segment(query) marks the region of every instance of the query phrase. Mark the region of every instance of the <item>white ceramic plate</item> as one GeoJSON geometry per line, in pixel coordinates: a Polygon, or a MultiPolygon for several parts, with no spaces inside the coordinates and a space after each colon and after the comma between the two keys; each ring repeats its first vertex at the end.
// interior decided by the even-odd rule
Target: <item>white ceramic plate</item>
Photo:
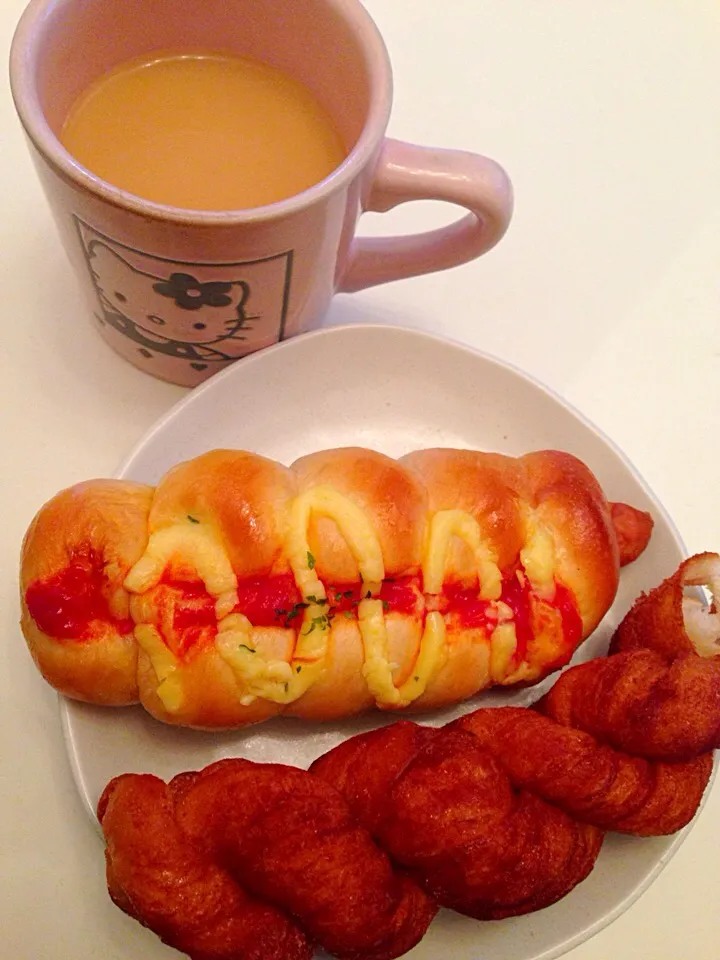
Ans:
{"type": "MultiPolygon", "coordinates": [[[[649,547],[638,561],[623,571],[618,599],[600,627],[576,654],[575,663],[605,653],[611,631],[636,596],[673,572],[685,554],[683,544],[663,508],[623,454],[588,421],[542,385],[499,360],[427,334],[383,326],[357,325],[320,330],[250,356],[191,393],[154,426],[119,468],[117,476],[154,484],[171,465],[216,447],[244,447],[287,463],[308,452],[337,446],[366,445],[395,457],[421,447],[448,446],[493,450],[515,455],[549,446],[564,449],[582,458],[598,477],[610,499],[626,501],[652,512],[657,524],[649,547]]],[[[67,747],[79,791],[91,817],[105,783],[121,772],[152,772],[164,778],[232,755],[304,766],[347,736],[391,720],[378,712],[349,722],[319,725],[288,719],[272,721],[243,732],[208,734],[172,728],[151,719],[141,708],[106,709],[63,700],[62,708],[67,747]]],[[[453,955],[453,960],[548,960],[569,950],[618,916],[647,888],[684,839],[679,836],[646,840],[609,835],[593,874],[560,903],[527,917],[482,924],[443,910],[422,942],[407,956],[417,960],[453,955]]],[[[481,703],[529,703],[553,680],[529,690],[486,695],[481,703]]],[[[149,935],[144,960],[162,960],[176,955],[149,935]]],[[[426,721],[437,725],[478,705],[475,701],[429,716],[426,721]]]]}

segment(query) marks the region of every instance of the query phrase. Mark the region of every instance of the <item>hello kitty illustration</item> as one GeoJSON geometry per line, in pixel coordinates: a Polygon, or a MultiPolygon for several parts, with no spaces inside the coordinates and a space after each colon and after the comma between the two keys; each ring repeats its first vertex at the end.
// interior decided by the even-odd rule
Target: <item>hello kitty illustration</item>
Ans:
{"type": "Polygon", "coordinates": [[[172,272],[167,279],[138,271],[102,241],[92,241],[88,248],[89,263],[105,312],[107,322],[145,348],[178,357],[200,360],[224,360],[232,358],[231,341],[246,341],[252,318],[246,312],[246,305],[250,295],[250,287],[245,280],[230,282],[218,281],[200,282],[190,273],[172,272]]]}
{"type": "Polygon", "coordinates": [[[95,317],[109,336],[129,339],[135,346],[137,361],[152,363],[153,357],[165,364],[186,361],[196,372],[223,365],[282,338],[292,257],[290,253],[242,263],[217,264],[178,262],[126,247],[76,219],[84,254],[100,307],[95,317]]]}

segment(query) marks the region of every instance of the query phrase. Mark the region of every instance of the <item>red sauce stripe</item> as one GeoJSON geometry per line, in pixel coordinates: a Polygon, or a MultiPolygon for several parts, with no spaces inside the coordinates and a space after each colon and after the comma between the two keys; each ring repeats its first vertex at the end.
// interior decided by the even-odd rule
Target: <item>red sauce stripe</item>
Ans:
{"type": "Polygon", "coordinates": [[[161,588],[171,592],[172,612],[172,636],[167,637],[161,629],[161,634],[165,642],[179,657],[213,639],[217,633],[217,619],[215,609],[216,601],[208,592],[202,581],[178,581],[168,580],[161,583],[161,588]]]}
{"type": "Polygon", "coordinates": [[[130,619],[120,619],[113,616],[103,589],[108,587],[101,560],[90,552],[87,556],[78,556],[65,568],[51,578],[31,583],[26,590],[25,601],[31,616],[40,630],[47,635],[57,639],[70,641],[92,639],[97,631],[94,625],[98,622],[109,623],[121,634],[131,633],[134,625],[130,619]]]}
{"type": "Polygon", "coordinates": [[[477,589],[471,589],[465,588],[460,585],[446,585],[443,592],[443,596],[441,605],[444,612],[457,615],[457,622],[460,627],[466,629],[493,629],[496,621],[487,614],[492,609],[490,602],[479,598],[477,589]]]}
{"type": "Polygon", "coordinates": [[[261,577],[240,581],[237,588],[238,602],[234,611],[244,614],[254,626],[262,627],[277,626],[297,626],[302,619],[302,597],[291,574],[284,574],[271,577],[261,577]]]}
{"type": "Polygon", "coordinates": [[[527,577],[523,576],[521,582],[514,570],[503,582],[501,601],[506,604],[513,612],[513,619],[517,642],[516,652],[513,658],[513,663],[519,663],[525,660],[529,646],[534,637],[532,625],[530,598],[530,586],[527,577]]]}
{"type": "MultiPolygon", "coordinates": [[[[101,620],[123,633],[132,631],[132,621],[113,618],[103,591],[107,584],[102,565],[96,556],[74,558],[69,566],[52,578],[30,584],[26,592],[26,604],[39,629],[58,640],[84,640],[93,637],[93,624],[101,620]]],[[[236,611],[244,614],[254,626],[297,628],[302,620],[305,604],[291,573],[239,581],[236,611]]],[[[164,637],[167,644],[180,656],[217,633],[215,601],[201,582],[167,579],[158,588],[172,591],[172,637],[164,637]]],[[[437,604],[444,613],[456,615],[456,621],[463,628],[493,629],[496,621],[488,614],[492,604],[478,598],[476,589],[447,584],[437,604]]],[[[518,644],[514,662],[519,663],[526,657],[533,635],[529,582],[524,577],[522,585],[514,570],[504,576],[501,600],[512,610],[518,644]]],[[[410,615],[422,615],[425,605],[418,577],[406,577],[383,581],[379,597],[386,611],[410,615]]],[[[566,649],[570,655],[582,638],[582,624],[573,594],[563,584],[557,584],[552,604],[561,614],[566,649]]],[[[363,595],[360,583],[328,585],[326,606],[331,617],[342,615],[353,618],[363,595]]]]}
{"type": "MultiPolygon", "coordinates": [[[[419,579],[415,576],[383,581],[377,599],[381,600],[386,611],[411,615],[417,612],[422,596],[419,586],[419,579]]],[[[327,593],[330,610],[333,615],[354,615],[361,600],[368,596],[361,591],[362,584],[336,584],[327,588],[327,593]]]]}
{"type": "Polygon", "coordinates": [[[547,665],[549,669],[556,669],[568,663],[582,638],[583,632],[583,626],[576,599],[570,589],[557,581],[555,595],[552,605],[560,612],[562,622],[564,649],[560,656],[553,662],[547,665]]]}

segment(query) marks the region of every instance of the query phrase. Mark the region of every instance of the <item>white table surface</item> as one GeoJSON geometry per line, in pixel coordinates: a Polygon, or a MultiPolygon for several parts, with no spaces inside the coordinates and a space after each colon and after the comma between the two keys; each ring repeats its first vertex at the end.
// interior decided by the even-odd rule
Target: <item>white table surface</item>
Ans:
{"type": "MultiPolygon", "coordinates": [[[[485,258],[456,270],[336,299],[327,324],[378,319],[440,332],[503,356],[541,378],[575,404],[623,447],[672,514],[691,552],[720,548],[720,455],[715,445],[720,395],[720,7],[709,0],[453,0],[369,0],[368,5],[385,35],[395,69],[396,97],[390,133],[396,137],[483,152],[503,163],[514,181],[517,211],[506,239],[485,258]]],[[[0,292],[3,308],[0,390],[2,422],[0,603],[4,635],[0,649],[0,955],[9,960],[137,960],[146,936],[108,902],[99,841],[77,799],[64,753],[55,694],[39,679],[18,630],[17,559],[22,534],[38,506],[62,487],[91,476],[108,475],[144,430],[186,391],[152,379],[118,359],[85,324],[77,290],[34,175],[5,83],[1,95],[0,292]]],[[[574,960],[717,960],[720,955],[720,787],[716,787],[687,842],[648,893],[612,926],[567,956],[574,960]]],[[[362,232],[389,232],[439,225],[451,218],[449,209],[418,203],[385,216],[366,216],[362,232]]],[[[0,34],[5,58],[23,0],[0,0],[0,34]]]]}

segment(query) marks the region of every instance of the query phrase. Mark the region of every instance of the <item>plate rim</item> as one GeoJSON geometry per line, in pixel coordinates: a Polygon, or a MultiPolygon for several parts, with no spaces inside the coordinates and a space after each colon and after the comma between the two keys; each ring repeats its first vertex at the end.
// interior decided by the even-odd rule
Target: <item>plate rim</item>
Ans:
{"type": "Polygon", "coordinates": [[[623,463],[643,488],[644,492],[658,505],[679,549],[687,555],[687,547],[675,522],[642,474],[621,447],[601,428],[569,400],[541,379],[521,367],[494,354],[457,339],[404,325],[369,321],[323,327],[284,340],[239,359],[198,386],[189,390],[144,431],[128,452],[116,466],[111,475],[115,479],[123,479],[131,464],[154,436],[187,407],[224,380],[241,376],[245,370],[268,357],[294,350],[299,344],[314,340],[340,338],[368,333],[398,335],[450,347],[501,368],[530,384],[570,411],[582,424],[601,439],[623,463]]]}

